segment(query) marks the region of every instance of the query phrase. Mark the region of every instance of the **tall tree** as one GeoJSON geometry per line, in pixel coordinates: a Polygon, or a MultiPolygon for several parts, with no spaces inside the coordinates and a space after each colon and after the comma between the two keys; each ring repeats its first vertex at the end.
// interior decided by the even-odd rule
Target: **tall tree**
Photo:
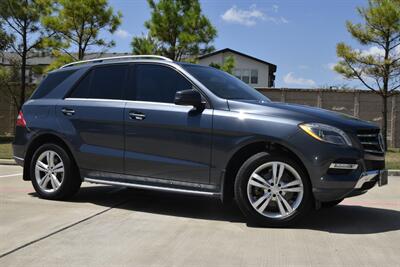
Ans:
{"type": "Polygon", "coordinates": [[[60,57],[53,65],[75,60],[82,60],[90,47],[94,47],[105,49],[115,46],[114,41],[108,41],[99,36],[100,31],[104,30],[112,33],[116,31],[121,22],[122,14],[119,12],[115,13],[112,7],[108,6],[108,0],[56,0],[53,5],[55,12],[43,18],[43,24],[47,27],[49,31],[53,31],[55,34],[53,39],[49,40],[49,44],[55,48],[55,55],[60,57]]]}
{"type": "Polygon", "coordinates": [[[26,95],[26,77],[27,59],[33,55],[33,52],[43,49],[43,41],[45,38],[45,34],[40,23],[40,17],[50,11],[49,7],[45,1],[35,0],[0,0],[0,19],[4,24],[10,43],[9,42],[10,47],[18,56],[20,60],[20,86],[19,99],[17,105],[18,110],[25,101],[26,95]]]}
{"type": "Polygon", "coordinates": [[[215,63],[213,62],[209,64],[209,66],[222,70],[228,73],[232,74],[235,67],[235,59],[233,56],[229,56],[225,58],[223,64],[215,63]]]}
{"type": "Polygon", "coordinates": [[[138,55],[145,55],[158,54],[159,46],[157,42],[154,38],[149,35],[145,36],[137,37],[134,37],[131,43],[132,49],[132,53],[138,55]]]}
{"type": "Polygon", "coordinates": [[[0,19],[0,54],[4,52],[9,46],[12,40],[10,35],[5,31],[2,25],[2,21],[0,19]]]}
{"type": "Polygon", "coordinates": [[[382,113],[383,121],[383,133],[386,145],[387,143],[387,100],[391,96],[399,93],[400,85],[400,0],[370,0],[367,7],[360,7],[356,9],[363,20],[363,23],[354,24],[348,20],[346,24],[347,29],[350,33],[359,43],[371,47],[366,51],[361,51],[343,43],[337,44],[337,54],[340,60],[334,69],[348,79],[357,79],[361,81],[363,85],[377,94],[381,97],[383,105],[382,113]]]}
{"type": "MultiPolygon", "coordinates": [[[[209,52],[214,49],[210,44],[217,35],[217,31],[206,16],[202,12],[200,4],[198,0],[161,0],[157,2],[153,0],[148,0],[151,11],[151,19],[145,22],[145,26],[149,31],[149,36],[158,43],[157,53],[178,61],[188,57],[196,57],[200,54],[209,52]]],[[[147,45],[155,43],[143,40],[148,37],[134,37],[133,42],[135,53],[135,45],[144,43],[147,45]]]]}

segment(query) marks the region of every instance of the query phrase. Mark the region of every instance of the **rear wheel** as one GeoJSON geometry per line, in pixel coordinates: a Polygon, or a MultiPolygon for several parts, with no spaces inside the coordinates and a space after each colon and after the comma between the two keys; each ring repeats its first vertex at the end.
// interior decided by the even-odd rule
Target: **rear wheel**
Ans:
{"type": "Polygon", "coordinates": [[[59,200],[68,198],[75,194],[80,189],[81,181],[77,169],[67,152],[60,145],[49,143],[41,146],[36,150],[32,158],[30,169],[30,174],[33,186],[40,197],[48,199],[59,200]]]}
{"type": "Polygon", "coordinates": [[[268,226],[286,226],[291,224],[304,215],[311,207],[312,199],[309,180],[303,169],[294,161],[287,157],[279,155],[271,155],[265,152],[261,152],[249,158],[241,167],[237,175],[235,183],[235,197],[242,212],[253,222],[259,225],[268,226]]]}

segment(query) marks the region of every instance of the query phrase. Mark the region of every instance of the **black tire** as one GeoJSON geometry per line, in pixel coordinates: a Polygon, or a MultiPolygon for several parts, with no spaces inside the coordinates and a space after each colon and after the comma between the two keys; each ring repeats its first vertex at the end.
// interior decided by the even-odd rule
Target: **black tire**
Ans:
{"type": "Polygon", "coordinates": [[[322,202],[321,204],[321,208],[331,208],[336,206],[344,200],[345,199],[340,199],[338,200],[326,202],[322,202]]]}
{"type": "Polygon", "coordinates": [[[259,226],[276,227],[283,227],[291,225],[306,214],[311,209],[313,201],[310,182],[307,174],[299,165],[299,164],[290,158],[282,155],[272,155],[266,152],[262,152],[254,155],[244,162],[237,174],[234,187],[235,195],[235,199],[240,209],[249,221],[259,226]],[[279,161],[288,164],[298,172],[303,184],[303,197],[299,205],[290,216],[282,218],[270,218],[261,214],[254,209],[249,200],[247,193],[247,184],[252,173],[260,166],[265,163],[271,162],[272,161],[279,161]]]}
{"type": "Polygon", "coordinates": [[[63,147],[53,143],[47,143],[40,146],[35,152],[30,163],[30,175],[33,186],[35,190],[40,197],[45,199],[56,200],[65,200],[77,193],[80,187],[82,182],[80,177],[79,172],[73,161],[63,147]],[[48,192],[42,189],[39,185],[35,175],[35,168],[38,157],[45,151],[52,151],[56,152],[61,159],[64,165],[64,177],[58,189],[53,192],[48,192]]]}

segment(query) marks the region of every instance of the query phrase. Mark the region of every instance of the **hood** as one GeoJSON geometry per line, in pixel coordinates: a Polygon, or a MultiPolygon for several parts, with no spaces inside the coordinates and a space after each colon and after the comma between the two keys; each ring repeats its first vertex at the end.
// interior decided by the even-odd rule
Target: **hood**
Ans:
{"type": "Polygon", "coordinates": [[[298,121],[298,123],[309,122],[323,123],[337,127],[343,130],[352,131],[363,129],[380,129],[377,125],[367,122],[346,114],[340,113],[319,108],[295,104],[291,104],[278,102],[254,101],[246,101],[228,100],[229,110],[234,111],[275,117],[282,118],[286,118],[298,121]]]}

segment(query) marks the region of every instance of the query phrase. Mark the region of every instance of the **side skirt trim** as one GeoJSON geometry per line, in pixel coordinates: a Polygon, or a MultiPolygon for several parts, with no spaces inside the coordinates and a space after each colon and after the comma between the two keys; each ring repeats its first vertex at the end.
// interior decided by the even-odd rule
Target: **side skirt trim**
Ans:
{"type": "Polygon", "coordinates": [[[186,189],[175,188],[158,186],[151,185],[147,185],[131,183],[115,181],[104,180],[85,177],[84,176],[84,181],[87,182],[101,184],[120,186],[130,187],[135,188],[153,190],[157,191],[172,192],[186,194],[202,195],[219,197],[221,193],[217,192],[211,192],[194,190],[186,189]]]}

